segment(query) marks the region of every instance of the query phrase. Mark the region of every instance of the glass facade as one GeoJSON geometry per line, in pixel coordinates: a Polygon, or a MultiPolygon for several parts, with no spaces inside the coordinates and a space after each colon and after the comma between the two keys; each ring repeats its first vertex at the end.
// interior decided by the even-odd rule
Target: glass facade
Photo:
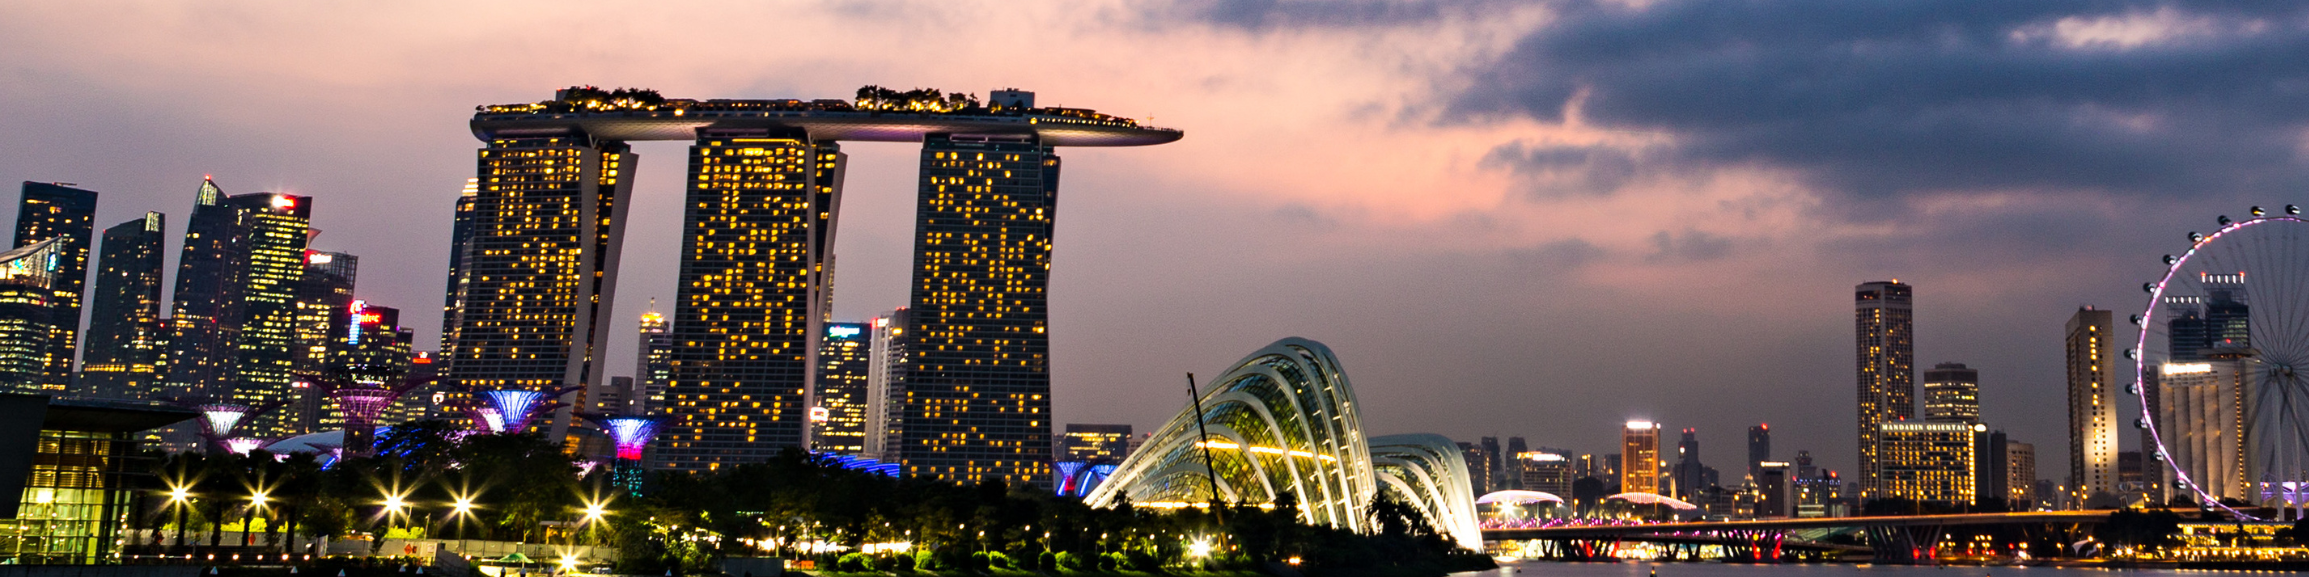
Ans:
{"type": "Polygon", "coordinates": [[[62,239],[57,273],[50,288],[47,350],[42,354],[45,367],[40,389],[61,392],[72,384],[86,278],[92,243],[93,225],[98,193],[57,184],[24,182],[13,246],[20,247],[51,239],[62,239]]]}
{"type": "Polygon", "coordinates": [[[146,399],[155,397],[159,367],[166,340],[161,315],[164,256],[164,214],[149,211],[144,217],[111,227],[103,233],[95,290],[91,300],[91,315],[82,364],[82,379],[90,390],[107,398],[146,399]]]}
{"type": "MultiPolygon", "coordinates": [[[[240,210],[245,238],[244,251],[237,260],[235,295],[239,301],[238,336],[232,346],[231,401],[252,406],[263,406],[296,400],[298,298],[305,268],[305,254],[309,237],[310,198],[277,193],[260,193],[228,196],[224,203],[240,210]]],[[[269,437],[300,433],[296,411],[274,411],[258,415],[242,426],[242,434],[269,437]]]]}
{"type": "MultiPolygon", "coordinates": [[[[566,136],[491,139],[478,156],[478,184],[473,204],[470,244],[463,259],[463,305],[459,307],[453,340],[444,351],[451,355],[447,376],[471,388],[554,391],[601,381],[604,363],[593,362],[607,346],[607,324],[614,293],[618,240],[622,235],[630,173],[636,159],[623,144],[566,136]]],[[[566,433],[568,410],[564,407],[552,420],[550,433],[566,433]]]]}
{"type": "Polygon", "coordinates": [[[1858,447],[1860,469],[1858,495],[1863,500],[1875,497],[1881,469],[1878,436],[1883,424],[1914,417],[1914,340],[1912,316],[1912,288],[1895,280],[1888,282],[1872,282],[1858,285],[1855,292],[1858,447]]]}
{"type": "Polygon", "coordinates": [[[49,348],[51,314],[50,304],[56,293],[49,288],[63,259],[64,241],[52,239],[0,253],[0,392],[37,393],[44,391],[49,348]]]}
{"type": "Polygon", "coordinates": [[[194,396],[225,399],[231,392],[226,380],[232,359],[230,345],[238,338],[237,257],[246,242],[241,211],[223,204],[224,194],[214,180],[204,180],[198,190],[179,258],[169,320],[165,380],[168,386],[194,396]]]}
{"type": "Polygon", "coordinates": [[[978,136],[931,134],[922,149],[907,357],[902,397],[892,397],[903,409],[896,458],[908,476],[928,476],[966,483],[1000,479],[1017,486],[1050,479],[1051,441],[1047,290],[1060,162],[1056,154],[1032,135],[978,136]]]}
{"type": "Polygon", "coordinates": [[[841,163],[843,156],[830,144],[813,144],[803,138],[750,134],[701,138],[691,149],[682,261],[673,323],[671,377],[666,394],[669,413],[686,418],[662,434],[654,457],[662,469],[692,471],[766,460],[784,448],[803,447],[815,334],[822,321],[813,317],[824,288],[817,284],[821,228],[834,207],[819,205],[824,180],[841,172],[823,165],[841,163]]]}
{"type": "Polygon", "coordinates": [[[818,348],[816,404],[812,411],[812,451],[854,455],[864,452],[868,417],[868,378],[872,336],[868,323],[826,323],[818,348]]]}
{"type": "Polygon", "coordinates": [[[1962,423],[1893,422],[1880,426],[1878,452],[1882,457],[1882,481],[1878,498],[1900,498],[1957,505],[1971,505],[1976,499],[1975,472],[1977,433],[1985,432],[1985,426],[1962,423]]]}

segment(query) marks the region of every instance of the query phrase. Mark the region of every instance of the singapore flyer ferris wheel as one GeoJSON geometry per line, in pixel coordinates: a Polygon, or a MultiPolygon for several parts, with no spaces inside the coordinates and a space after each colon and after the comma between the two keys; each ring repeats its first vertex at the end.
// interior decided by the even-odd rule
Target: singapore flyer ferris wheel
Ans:
{"type": "Polygon", "coordinates": [[[2165,276],[2142,287],[2150,296],[2146,309],[2129,319],[2141,329],[2134,347],[2125,352],[2133,361],[2136,379],[2126,390],[2139,400],[2143,416],[2136,424],[2146,432],[2144,450],[2163,465],[2165,486],[2172,495],[2253,518],[2235,503],[2286,510],[2309,504],[2309,225],[2296,206],[2286,205],[2280,215],[2253,206],[2247,219],[2218,218],[2219,229],[2209,233],[2189,232],[2190,248],[2181,254],[2164,256],[2165,276]]]}

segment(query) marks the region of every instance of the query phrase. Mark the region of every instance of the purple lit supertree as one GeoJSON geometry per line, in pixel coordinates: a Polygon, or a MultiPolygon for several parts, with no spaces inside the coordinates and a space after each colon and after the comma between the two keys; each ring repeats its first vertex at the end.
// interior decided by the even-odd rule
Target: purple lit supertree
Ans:
{"type": "Polygon", "coordinates": [[[513,389],[468,390],[477,401],[469,410],[473,418],[476,432],[489,433],[521,432],[527,429],[538,415],[562,405],[557,397],[579,389],[579,386],[551,390],[513,389]]]}
{"type": "Polygon", "coordinates": [[[239,440],[232,437],[234,429],[242,422],[261,415],[286,404],[286,400],[256,405],[237,403],[224,400],[203,398],[179,398],[172,400],[174,404],[199,411],[202,417],[198,422],[201,428],[200,434],[205,446],[214,449],[242,453],[252,450],[253,446],[238,450],[229,442],[239,440]]]}
{"type": "Polygon", "coordinates": [[[343,452],[349,454],[367,454],[374,449],[375,424],[379,416],[407,391],[433,383],[435,379],[403,379],[396,381],[372,379],[351,371],[340,371],[331,373],[311,373],[300,375],[301,379],[319,388],[325,396],[336,403],[337,411],[344,428],[343,452]]]}
{"type": "Polygon", "coordinates": [[[611,483],[624,488],[632,495],[640,495],[643,476],[645,451],[660,431],[678,421],[680,417],[668,415],[614,415],[590,414],[584,416],[611,438],[616,449],[616,460],[611,471],[611,483]]]}

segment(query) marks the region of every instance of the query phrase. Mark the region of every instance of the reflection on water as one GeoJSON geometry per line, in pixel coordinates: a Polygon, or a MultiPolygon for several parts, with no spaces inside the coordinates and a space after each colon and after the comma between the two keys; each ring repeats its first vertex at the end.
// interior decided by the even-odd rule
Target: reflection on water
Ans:
{"type": "MultiPolygon", "coordinates": [[[[1451,577],[1649,577],[1655,574],[1661,577],[1763,577],[1785,575],[1803,575],[1819,577],[1856,576],[1881,577],[2004,577],[2063,577],[2088,574],[2108,575],[2111,571],[2097,568],[2008,567],[1982,567],[1950,566],[1934,567],[1837,564],[1795,564],[1761,565],[1705,563],[1658,563],[1636,562],[1608,563],[1525,562],[1505,564],[1499,570],[1457,573],[1451,577]]],[[[2154,569],[2122,569],[2125,575],[2199,575],[2213,572],[2154,569]]]]}

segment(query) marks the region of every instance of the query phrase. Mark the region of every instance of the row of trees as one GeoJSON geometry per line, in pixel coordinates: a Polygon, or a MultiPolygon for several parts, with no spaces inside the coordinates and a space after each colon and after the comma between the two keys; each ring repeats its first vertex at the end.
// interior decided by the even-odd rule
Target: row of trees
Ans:
{"type": "Polygon", "coordinates": [[[424,421],[395,428],[378,439],[374,455],[348,457],[327,466],[313,455],[175,454],[156,462],[165,498],[145,509],[144,526],[162,528],[168,544],[242,546],[222,540],[220,529],[248,527],[266,537],[244,536],[255,546],[295,543],[298,537],[399,533],[436,537],[601,544],[620,550],[620,572],[704,571],[721,557],[818,558],[829,567],[933,570],[979,568],[1151,569],[1184,565],[1247,566],[1293,560],[1312,567],[1485,567],[1490,561],[1432,532],[1415,508],[1383,500],[1372,505],[1377,533],[1363,534],[1301,524],[1296,500],[1288,495],[1270,507],[1233,505],[1159,512],[1125,506],[1100,509],[1032,487],[1011,487],[999,482],[962,485],[930,479],[891,477],[845,468],[832,459],[792,449],[765,463],[726,467],[705,474],[666,473],[650,478],[641,497],[618,494],[606,468],[584,469],[556,444],[537,434],[457,435],[448,422],[424,421]],[[182,541],[187,530],[206,533],[206,543],[182,541]],[[574,527],[582,531],[547,531],[551,527],[574,527]]]}

